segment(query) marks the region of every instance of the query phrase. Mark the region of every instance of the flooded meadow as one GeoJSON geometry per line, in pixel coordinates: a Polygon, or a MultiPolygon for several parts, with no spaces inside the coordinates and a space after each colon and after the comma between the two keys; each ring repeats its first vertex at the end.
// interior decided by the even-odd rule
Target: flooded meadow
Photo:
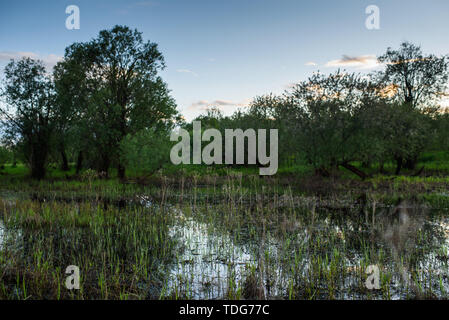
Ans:
{"type": "Polygon", "coordinates": [[[127,198],[98,196],[85,198],[70,193],[52,192],[38,195],[23,191],[1,191],[0,196],[0,298],[5,299],[440,299],[449,297],[449,210],[444,201],[438,206],[415,198],[384,201],[366,194],[361,197],[324,197],[300,195],[290,188],[277,189],[262,186],[246,189],[234,182],[220,186],[196,186],[189,188],[160,187],[127,198]],[[79,266],[81,279],[79,291],[65,288],[65,268],[71,265],[79,266]],[[366,285],[374,266],[379,272],[378,287],[373,289],[366,285]]]}

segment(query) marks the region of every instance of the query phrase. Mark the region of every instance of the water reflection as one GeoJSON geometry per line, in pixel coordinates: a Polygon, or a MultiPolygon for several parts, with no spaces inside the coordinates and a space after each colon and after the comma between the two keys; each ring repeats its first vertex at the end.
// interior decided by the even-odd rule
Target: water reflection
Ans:
{"type": "Polygon", "coordinates": [[[3,246],[4,236],[5,236],[4,233],[4,225],[2,220],[0,220],[0,250],[1,250],[3,246]]]}
{"type": "MultiPolygon", "coordinates": [[[[214,204],[207,209],[215,214],[200,212],[186,212],[172,205],[160,211],[150,197],[141,197],[137,203],[107,203],[127,210],[129,205],[152,209],[152,214],[171,214],[175,215],[174,224],[169,226],[168,237],[175,239],[178,244],[174,261],[161,267],[164,272],[159,287],[155,290],[143,284],[144,289],[152,292],[148,297],[157,298],[167,296],[195,299],[211,299],[235,297],[244,297],[249,292],[251,298],[320,298],[353,299],[366,298],[383,299],[426,298],[422,293],[424,286],[433,293],[433,297],[445,297],[449,289],[448,255],[449,245],[449,218],[446,212],[440,212],[412,201],[402,201],[395,207],[377,206],[362,208],[344,208],[345,210],[298,208],[299,214],[288,208],[274,212],[267,216],[251,216],[252,213],[239,213],[234,217],[228,213],[218,214],[223,209],[214,204]],[[366,266],[377,263],[381,269],[383,290],[368,292],[364,286],[366,266]]],[[[60,231],[68,238],[63,241],[81,242],[83,237],[81,233],[60,231]]],[[[4,247],[7,231],[0,219],[0,250],[4,247]]],[[[22,230],[18,235],[24,240],[30,238],[27,230],[22,230]]]]}
{"type": "Polygon", "coordinates": [[[229,236],[218,233],[205,223],[198,222],[193,219],[187,219],[181,223],[172,227],[170,234],[177,239],[181,246],[179,249],[182,253],[177,258],[177,262],[170,272],[169,279],[166,287],[180,286],[187,296],[194,299],[225,297],[229,278],[232,276],[234,281],[240,282],[245,266],[256,262],[256,259],[251,254],[247,248],[234,244],[232,240],[229,236]]]}
{"type": "MultiPolygon", "coordinates": [[[[226,297],[231,282],[236,282],[241,286],[245,286],[245,279],[251,266],[255,266],[260,274],[260,284],[266,298],[287,297],[287,287],[295,280],[299,286],[307,286],[306,280],[320,267],[323,279],[317,285],[323,293],[322,298],[329,298],[329,283],[325,282],[326,273],[341,272],[340,280],[334,298],[350,299],[363,297],[363,282],[359,275],[364,275],[364,267],[374,261],[381,264],[382,272],[389,282],[388,298],[397,299],[410,297],[423,298],[417,284],[421,281],[446,292],[449,287],[447,261],[447,253],[441,255],[442,251],[449,243],[449,221],[447,217],[436,214],[432,216],[430,208],[412,202],[402,201],[397,206],[390,208],[372,209],[372,213],[365,216],[350,216],[330,211],[318,212],[313,218],[313,223],[304,217],[300,217],[295,221],[287,221],[288,231],[292,233],[282,237],[277,236],[279,225],[273,226],[271,232],[262,237],[257,227],[242,228],[239,232],[250,230],[257,234],[252,241],[243,235],[235,236],[235,230],[218,229],[219,221],[209,224],[197,221],[179,214],[179,223],[171,228],[171,235],[180,241],[183,248],[174,267],[171,271],[167,287],[178,286],[188,298],[221,298],[226,297]],[[302,252],[301,258],[297,259],[298,251],[302,252]],[[445,261],[437,260],[437,255],[445,261]]],[[[373,292],[370,297],[385,298],[380,292],[373,292]]]]}

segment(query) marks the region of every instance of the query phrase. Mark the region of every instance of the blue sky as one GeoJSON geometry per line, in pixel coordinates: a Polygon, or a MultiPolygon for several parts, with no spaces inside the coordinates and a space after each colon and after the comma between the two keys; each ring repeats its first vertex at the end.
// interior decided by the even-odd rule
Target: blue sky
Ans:
{"type": "Polygon", "coordinates": [[[271,92],[281,93],[292,83],[305,79],[315,71],[330,72],[339,67],[352,71],[369,72],[375,66],[373,57],[384,52],[388,46],[397,47],[404,39],[422,45],[424,52],[439,54],[449,54],[449,0],[315,0],[311,1],[287,0],[229,0],[225,1],[209,0],[147,0],[33,1],[6,1],[0,0],[0,66],[2,70],[10,58],[26,55],[42,59],[50,66],[63,56],[65,47],[76,41],[86,41],[96,36],[100,30],[110,28],[116,24],[128,25],[142,32],[145,39],[158,43],[168,65],[162,74],[178,104],[178,108],[189,120],[200,113],[208,106],[214,105],[219,107],[227,114],[245,105],[255,96],[271,92]],[[66,15],[65,8],[69,5],[77,5],[80,9],[80,30],[68,30],[65,26],[66,15]],[[380,30],[368,30],[365,26],[366,15],[365,8],[370,5],[377,5],[380,10],[380,30]]]}

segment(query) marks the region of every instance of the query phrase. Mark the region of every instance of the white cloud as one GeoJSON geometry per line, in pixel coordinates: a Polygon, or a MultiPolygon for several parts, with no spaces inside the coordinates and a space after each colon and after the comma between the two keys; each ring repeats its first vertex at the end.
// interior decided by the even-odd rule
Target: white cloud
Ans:
{"type": "Polygon", "coordinates": [[[371,55],[353,56],[343,55],[342,59],[332,60],[326,63],[326,67],[354,67],[360,69],[369,69],[378,67],[380,65],[375,55],[371,55]]]}
{"type": "Polygon", "coordinates": [[[318,64],[312,61],[310,62],[308,62],[304,65],[307,66],[317,66],[318,64]]]}
{"type": "Polygon", "coordinates": [[[237,102],[226,100],[215,100],[211,101],[203,100],[199,100],[199,101],[192,103],[188,108],[188,110],[207,110],[207,109],[212,107],[216,107],[220,109],[224,109],[228,107],[232,107],[234,108],[246,106],[249,104],[250,100],[246,100],[241,102],[237,102]]]}
{"type": "Polygon", "coordinates": [[[194,75],[196,77],[200,76],[196,73],[188,69],[177,69],[176,71],[180,73],[188,73],[194,75]]]}
{"type": "Polygon", "coordinates": [[[32,52],[12,51],[0,51],[0,62],[8,62],[12,59],[18,60],[24,57],[28,57],[37,60],[37,59],[42,60],[44,64],[49,71],[55,66],[57,62],[61,61],[64,57],[53,54],[45,55],[41,55],[37,53],[32,52]]]}
{"type": "Polygon", "coordinates": [[[283,85],[283,89],[288,90],[292,89],[293,88],[298,84],[296,83],[292,83],[294,82],[283,85]]]}

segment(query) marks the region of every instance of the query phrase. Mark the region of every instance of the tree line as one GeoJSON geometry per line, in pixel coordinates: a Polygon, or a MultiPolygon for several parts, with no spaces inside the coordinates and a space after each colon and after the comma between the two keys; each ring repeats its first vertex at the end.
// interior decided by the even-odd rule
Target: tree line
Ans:
{"type": "Polygon", "coordinates": [[[18,154],[30,168],[32,177],[38,179],[43,178],[50,158],[61,158],[61,170],[68,170],[68,153],[75,156],[77,173],[84,167],[93,168],[107,176],[111,166],[116,166],[119,178],[124,178],[127,162],[125,150],[131,137],[142,135],[149,137],[163,135],[171,130],[179,118],[174,99],[170,95],[167,85],[157,73],[165,67],[164,58],[155,43],[143,40],[142,34],[125,26],[116,26],[111,29],[100,31],[98,37],[87,42],[74,43],[65,49],[64,59],[55,66],[52,73],[48,74],[42,62],[27,58],[16,61],[12,60],[5,68],[5,78],[2,94],[4,101],[1,111],[3,122],[3,144],[18,154]]]}
{"type": "Polygon", "coordinates": [[[375,163],[379,165],[379,172],[384,173],[384,164],[393,162],[395,166],[395,173],[399,175],[403,168],[415,170],[420,154],[426,150],[449,150],[449,110],[439,107],[439,101],[447,95],[449,56],[424,55],[420,46],[405,41],[398,49],[388,48],[385,54],[378,57],[382,70],[366,74],[349,73],[341,69],[331,74],[315,73],[305,81],[297,83],[280,95],[270,94],[254,98],[247,110],[239,110],[227,118],[216,108],[212,108],[194,120],[200,120],[206,127],[224,128],[279,128],[279,154],[280,162],[288,166],[295,162],[306,163],[314,167],[317,174],[328,176],[338,167],[346,168],[362,178],[366,178],[367,174],[359,167],[353,166],[354,161],[360,163],[367,167],[375,163]]]}
{"type": "MultiPolygon", "coordinates": [[[[77,174],[84,168],[93,168],[106,177],[114,166],[120,179],[126,178],[126,167],[136,167],[150,171],[168,161],[170,148],[169,134],[177,125],[192,130],[192,123],[186,123],[181,116],[166,84],[158,74],[165,66],[164,57],[155,43],[143,40],[142,33],[124,26],[116,26],[111,29],[100,31],[97,37],[87,42],[74,43],[66,48],[64,57],[49,74],[42,61],[25,58],[11,61],[4,70],[5,78],[2,86],[0,111],[2,143],[0,150],[0,163],[21,161],[29,166],[32,178],[43,179],[49,162],[59,162],[62,170],[69,170],[69,162],[75,162],[77,174]]],[[[396,175],[404,168],[415,170],[419,155],[426,150],[449,150],[449,113],[438,106],[438,101],[446,95],[448,76],[449,56],[426,55],[419,46],[404,41],[398,49],[388,48],[385,53],[377,58],[383,69],[366,75],[339,70],[331,74],[315,73],[305,81],[299,82],[280,95],[270,94],[254,98],[249,107],[226,117],[215,107],[194,120],[201,120],[203,129],[216,128],[224,133],[224,129],[279,129],[279,161],[287,165],[297,162],[308,163],[321,175],[329,175],[334,168],[343,167],[364,178],[368,176],[359,168],[353,165],[355,161],[368,165],[377,162],[382,173],[385,163],[394,162],[396,175]]]]}

